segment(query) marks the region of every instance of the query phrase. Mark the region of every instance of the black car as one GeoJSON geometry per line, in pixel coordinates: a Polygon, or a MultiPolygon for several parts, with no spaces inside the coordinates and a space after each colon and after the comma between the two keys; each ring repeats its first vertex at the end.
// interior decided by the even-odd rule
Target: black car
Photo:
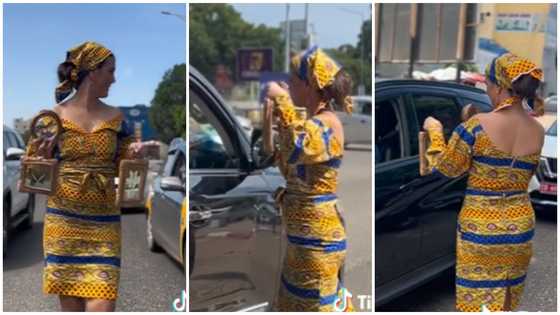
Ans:
{"type": "Polygon", "coordinates": [[[432,116],[441,121],[447,138],[461,121],[461,109],[470,102],[483,112],[492,110],[491,103],[488,97],[482,90],[457,84],[428,81],[402,80],[376,82],[375,107],[375,276],[376,307],[377,307],[433,278],[451,267],[455,264],[455,239],[457,216],[463,201],[467,175],[451,180],[435,174],[419,177],[418,134],[426,117],[432,116]]]}
{"type": "Polygon", "coordinates": [[[271,167],[260,158],[257,142],[258,131],[250,142],[240,124],[217,91],[200,73],[191,66],[189,72],[189,202],[188,207],[189,229],[189,281],[190,285],[189,300],[191,311],[215,311],[266,310],[270,308],[279,283],[282,253],[284,244],[281,226],[281,214],[274,204],[273,193],[284,181],[277,169],[271,167]]]}

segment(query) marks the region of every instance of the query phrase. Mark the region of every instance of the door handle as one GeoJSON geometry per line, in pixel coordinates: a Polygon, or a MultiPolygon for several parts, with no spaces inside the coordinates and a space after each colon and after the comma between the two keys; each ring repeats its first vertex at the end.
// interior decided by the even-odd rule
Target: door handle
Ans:
{"type": "Polygon", "coordinates": [[[219,208],[214,208],[210,209],[205,207],[195,206],[189,212],[189,223],[190,223],[196,226],[200,226],[204,225],[214,217],[217,215],[227,212],[231,210],[232,206],[228,206],[219,208]]]}

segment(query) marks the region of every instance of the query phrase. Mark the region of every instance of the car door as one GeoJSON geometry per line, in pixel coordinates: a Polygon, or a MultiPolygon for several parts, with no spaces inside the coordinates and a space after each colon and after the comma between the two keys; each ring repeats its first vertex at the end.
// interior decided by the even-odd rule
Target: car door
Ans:
{"type": "Polygon", "coordinates": [[[356,103],[356,109],[354,113],[349,117],[351,117],[356,130],[353,135],[356,143],[365,144],[371,144],[371,137],[372,125],[371,121],[372,107],[371,101],[362,100],[356,103]]]}
{"type": "Polygon", "coordinates": [[[361,101],[353,103],[355,107],[351,115],[344,112],[336,112],[343,126],[345,139],[345,143],[350,144],[371,144],[371,103],[369,103],[369,114],[366,102],[361,101]]]}
{"type": "MultiPolygon", "coordinates": [[[[154,192],[157,198],[153,198],[153,209],[158,213],[154,213],[152,219],[153,229],[157,231],[158,237],[164,247],[177,258],[179,258],[180,244],[180,224],[182,203],[185,197],[185,191],[170,190],[160,186],[162,188],[154,192]]],[[[177,178],[181,183],[186,183],[186,159],[184,154],[178,149],[173,152],[169,152],[168,158],[162,179],[172,177],[177,178]]]]}
{"type": "MultiPolygon", "coordinates": [[[[12,194],[11,198],[12,200],[12,216],[24,210],[29,198],[27,193],[22,193],[17,190],[17,181],[20,177],[21,167],[21,162],[19,158],[15,160],[5,160],[8,167],[8,174],[9,174],[7,178],[10,183],[12,194]]],[[[5,142],[6,153],[7,149],[12,148],[18,148],[23,149],[23,142],[17,136],[13,131],[5,131],[4,134],[8,141],[7,143],[5,142]]]]}
{"type": "Polygon", "coordinates": [[[400,90],[392,89],[376,91],[375,110],[375,137],[375,227],[375,288],[384,287],[376,292],[376,302],[392,294],[393,287],[391,283],[416,269],[418,265],[417,258],[420,253],[421,237],[421,227],[417,210],[409,194],[414,189],[408,185],[418,176],[418,164],[417,157],[410,156],[409,123],[404,111],[405,101],[400,90]]]}
{"type": "MultiPolygon", "coordinates": [[[[418,210],[421,215],[422,235],[421,255],[417,258],[422,265],[426,265],[439,259],[453,259],[455,248],[455,238],[457,217],[463,201],[466,184],[466,175],[454,179],[450,179],[434,174],[419,178],[419,185],[431,189],[418,203],[418,210]]],[[[442,124],[445,138],[449,139],[453,131],[461,122],[461,101],[458,95],[451,90],[443,89],[432,89],[424,87],[409,89],[408,98],[411,104],[409,108],[417,126],[415,133],[421,130],[424,120],[429,116],[436,117],[442,124]]],[[[418,145],[416,141],[412,147],[412,154],[418,155],[418,145]]]]}
{"type": "Polygon", "coordinates": [[[189,227],[191,240],[189,250],[189,258],[192,263],[190,277],[190,311],[235,311],[268,305],[273,298],[277,275],[266,272],[265,263],[259,263],[268,260],[279,260],[279,245],[270,239],[265,252],[259,251],[266,243],[258,246],[258,238],[261,234],[264,213],[270,209],[262,205],[271,203],[271,193],[261,171],[251,169],[247,139],[233,117],[222,108],[223,104],[198,81],[191,77],[189,95],[189,227]]]}

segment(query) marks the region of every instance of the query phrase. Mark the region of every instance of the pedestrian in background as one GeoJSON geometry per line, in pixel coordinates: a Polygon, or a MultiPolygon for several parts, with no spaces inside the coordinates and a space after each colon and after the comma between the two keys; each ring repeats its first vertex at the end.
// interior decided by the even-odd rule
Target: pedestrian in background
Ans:
{"type": "Polygon", "coordinates": [[[348,74],[333,60],[320,49],[314,47],[292,58],[289,88],[275,83],[268,83],[263,125],[264,149],[272,154],[288,184],[276,194],[276,198],[283,215],[288,241],[281,277],[281,282],[275,306],[277,311],[319,311],[352,310],[352,305],[340,278],[346,254],[346,232],[336,194],[338,183],[338,170],[342,162],[344,143],[343,127],[336,115],[333,106],[340,106],[349,114],[352,110],[351,90],[352,81],[348,74]],[[272,126],[275,119],[279,120],[277,143],[272,142],[272,126]],[[295,105],[303,107],[306,111],[298,110],[295,105]]]}
{"type": "Polygon", "coordinates": [[[441,123],[430,116],[424,121],[424,129],[428,132],[431,143],[426,153],[430,166],[437,172],[449,177],[457,177],[468,172],[468,184],[462,208],[459,214],[457,240],[456,287],[456,308],[461,311],[480,311],[487,309],[494,311],[513,311],[519,305],[532,253],[531,240],[534,234],[535,216],[527,191],[529,182],[538,165],[544,138],[544,129],[527,111],[524,104],[535,104],[536,93],[543,76],[542,70],[527,59],[508,53],[494,59],[486,70],[487,93],[494,107],[493,112],[477,114],[456,128],[446,145],[441,123]]]}

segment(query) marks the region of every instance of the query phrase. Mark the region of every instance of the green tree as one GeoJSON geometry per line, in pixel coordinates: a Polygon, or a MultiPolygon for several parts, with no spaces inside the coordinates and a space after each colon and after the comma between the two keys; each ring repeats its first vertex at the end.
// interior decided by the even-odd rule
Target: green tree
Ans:
{"type": "Polygon", "coordinates": [[[151,107],[149,113],[149,119],[151,124],[157,133],[160,140],[168,144],[174,138],[180,136],[186,139],[186,64],[180,64],[167,71],[164,75],[156,90],[155,95],[151,102],[151,107]]]}
{"type": "Polygon", "coordinates": [[[190,63],[208,79],[213,81],[217,64],[223,64],[227,69],[235,82],[236,58],[237,49],[247,47],[272,48],[274,59],[273,70],[279,72],[282,68],[283,52],[282,31],[278,28],[273,28],[262,25],[256,26],[243,20],[240,14],[230,4],[190,4],[189,9],[189,47],[190,63]]]}
{"type": "Polygon", "coordinates": [[[362,25],[358,43],[356,47],[348,44],[332,49],[326,49],[327,53],[340,63],[353,79],[353,94],[357,93],[359,84],[362,77],[362,64],[363,66],[363,77],[366,93],[367,94],[371,94],[372,90],[372,50],[371,46],[372,42],[371,35],[371,20],[367,20],[362,25]],[[362,46],[363,48],[363,64],[361,60],[362,52],[362,46]]]}

